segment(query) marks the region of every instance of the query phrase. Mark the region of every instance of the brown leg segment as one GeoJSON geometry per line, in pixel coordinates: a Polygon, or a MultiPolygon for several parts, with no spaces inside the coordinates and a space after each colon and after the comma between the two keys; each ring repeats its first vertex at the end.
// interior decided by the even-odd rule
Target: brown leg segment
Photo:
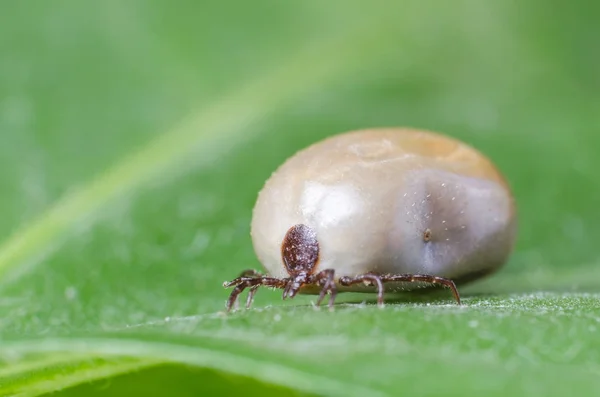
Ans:
{"type": "Polygon", "coordinates": [[[329,307],[331,308],[333,307],[337,291],[334,278],[335,272],[333,269],[326,269],[316,274],[311,281],[311,282],[323,287],[320,293],[319,297],[317,301],[317,306],[319,306],[327,293],[330,292],[329,307]]]}
{"type": "Polygon", "coordinates": [[[460,297],[459,293],[455,284],[452,280],[449,279],[431,275],[413,274],[403,274],[401,275],[387,275],[381,276],[381,281],[385,283],[386,282],[422,282],[441,285],[451,290],[456,301],[459,306],[461,304],[460,297]]]}
{"type": "Polygon", "coordinates": [[[397,275],[391,274],[382,275],[368,274],[364,274],[353,278],[347,277],[342,277],[339,281],[341,285],[348,286],[362,282],[369,281],[373,284],[377,284],[378,288],[378,304],[383,305],[383,283],[390,282],[422,282],[434,284],[439,284],[451,290],[455,299],[460,306],[461,303],[460,296],[455,284],[452,280],[436,276],[416,274],[401,274],[397,275]]]}
{"type": "MultiPolygon", "coordinates": [[[[242,271],[239,277],[248,277],[259,278],[264,276],[263,274],[258,271],[254,269],[247,269],[243,271],[242,271]]],[[[261,286],[259,285],[255,285],[250,288],[250,289],[247,296],[246,305],[247,310],[251,305],[253,301],[256,290],[261,286]]],[[[235,307],[237,310],[237,300],[236,303],[235,307]]]]}
{"type": "Polygon", "coordinates": [[[276,288],[284,288],[288,281],[289,280],[262,276],[257,277],[239,277],[222,285],[226,288],[235,286],[228,299],[226,305],[227,311],[230,311],[233,306],[237,306],[238,297],[246,288],[250,288],[249,295],[247,301],[247,308],[251,303],[256,291],[260,286],[264,286],[276,288]]]}
{"type": "MultiPolygon", "coordinates": [[[[240,273],[238,277],[230,282],[226,282],[222,285],[226,288],[242,283],[244,279],[251,278],[258,278],[263,277],[263,274],[254,269],[246,269],[240,273]]],[[[253,285],[249,291],[246,303],[246,308],[249,308],[253,300],[256,291],[260,285],[253,285]]],[[[236,310],[238,307],[238,303],[237,298],[234,303],[236,310]]]]}
{"type": "Polygon", "coordinates": [[[248,296],[246,302],[246,308],[250,307],[257,289],[261,286],[283,289],[283,299],[294,297],[302,286],[311,284],[321,286],[322,289],[317,302],[318,307],[328,292],[330,294],[329,307],[333,307],[337,291],[334,277],[335,273],[333,269],[326,269],[314,275],[309,275],[302,273],[291,277],[279,279],[262,275],[254,270],[247,270],[241,273],[241,276],[229,282],[223,284],[224,288],[234,287],[227,301],[226,307],[229,312],[234,306],[237,310],[239,295],[247,288],[249,288],[248,296]]]}
{"type": "Polygon", "coordinates": [[[260,286],[260,284],[259,284],[251,287],[250,288],[247,296],[246,305],[246,309],[250,308],[251,305],[253,301],[256,291],[260,286]]]}
{"type": "Polygon", "coordinates": [[[353,278],[347,277],[341,277],[339,281],[341,285],[347,286],[351,286],[351,285],[360,283],[369,282],[373,285],[377,285],[378,291],[377,297],[378,305],[382,306],[384,302],[383,301],[383,293],[384,291],[382,279],[380,276],[372,274],[363,274],[353,278]]]}

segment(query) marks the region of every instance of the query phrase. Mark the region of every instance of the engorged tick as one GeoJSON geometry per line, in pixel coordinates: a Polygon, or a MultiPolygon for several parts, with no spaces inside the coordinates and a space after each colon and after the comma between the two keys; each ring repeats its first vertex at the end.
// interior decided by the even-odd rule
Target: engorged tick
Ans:
{"type": "Polygon", "coordinates": [[[283,300],[301,294],[318,294],[317,306],[330,293],[329,306],[333,307],[338,291],[376,292],[378,304],[383,305],[385,291],[409,290],[422,284],[440,285],[451,289],[456,301],[461,304],[456,285],[472,281],[494,272],[506,262],[514,246],[517,224],[515,203],[507,182],[491,161],[473,148],[455,139],[428,131],[390,128],[354,131],[333,136],[302,150],[287,160],[271,177],[260,192],[254,209],[251,230],[253,245],[258,258],[269,273],[264,275],[254,270],[247,270],[234,280],[224,283],[224,287],[234,287],[226,305],[228,311],[235,307],[242,290],[249,289],[246,307],[250,307],[256,290],[261,286],[283,289],[283,300]]]}

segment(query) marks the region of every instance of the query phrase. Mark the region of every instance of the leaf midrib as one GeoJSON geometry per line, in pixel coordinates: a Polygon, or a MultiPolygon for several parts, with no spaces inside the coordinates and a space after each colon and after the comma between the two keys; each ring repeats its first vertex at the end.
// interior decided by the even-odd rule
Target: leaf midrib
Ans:
{"type": "MultiPolygon", "coordinates": [[[[23,354],[34,352],[56,353],[74,349],[87,352],[92,357],[103,357],[124,356],[154,361],[160,360],[161,353],[168,351],[169,359],[163,362],[174,362],[219,370],[233,374],[249,376],[268,383],[273,383],[310,393],[345,396],[362,396],[367,395],[376,397],[387,395],[380,391],[347,381],[324,377],[316,372],[312,373],[277,362],[271,362],[267,359],[261,360],[241,354],[234,354],[212,349],[206,346],[201,347],[162,342],[150,342],[131,339],[126,340],[109,338],[65,339],[52,338],[43,340],[11,343],[11,351],[23,354]]],[[[118,375],[116,370],[111,376],[118,375]]],[[[132,369],[127,366],[127,372],[132,369]]],[[[78,384],[73,381],[72,385],[78,384]]]]}
{"type": "Polygon", "coordinates": [[[145,369],[157,366],[166,362],[165,360],[140,359],[134,361],[130,360],[119,362],[103,362],[90,366],[89,362],[90,358],[87,354],[85,359],[76,357],[66,358],[62,355],[58,357],[52,355],[45,357],[38,357],[33,361],[19,367],[15,370],[8,369],[8,371],[0,370],[0,378],[2,382],[0,386],[0,394],[23,397],[33,397],[75,386],[87,382],[94,381],[145,369]],[[37,377],[21,379],[11,383],[6,383],[10,378],[18,375],[17,370],[31,372],[44,370],[45,376],[41,378],[37,377]],[[65,366],[76,366],[70,372],[65,366]],[[77,367],[77,364],[82,364],[82,367],[77,367]]]}
{"type": "MultiPolygon", "coordinates": [[[[75,350],[93,357],[108,357],[123,356],[140,359],[140,369],[150,363],[173,362],[213,369],[242,376],[249,376],[262,381],[296,389],[309,393],[346,396],[381,396],[388,395],[386,391],[353,383],[347,379],[340,379],[331,375],[326,376],[301,369],[288,362],[277,361],[277,355],[269,356],[268,352],[259,359],[254,355],[241,349],[235,353],[211,347],[210,336],[204,335],[193,343],[176,343],[168,341],[154,341],[146,339],[105,337],[56,338],[22,341],[6,341],[5,346],[7,350],[15,354],[42,353],[52,354],[75,350]],[[169,360],[162,359],[168,353],[169,360]]],[[[433,345],[430,349],[421,347],[417,350],[407,353],[405,357],[412,357],[415,353],[423,360],[440,363],[440,365],[465,366],[482,365],[500,371],[505,370],[508,363],[496,356],[490,357],[487,350],[467,353],[454,351],[451,347],[441,350],[433,345]]],[[[594,373],[600,373],[600,367],[581,364],[527,364],[534,370],[550,371],[564,376],[569,373],[577,374],[594,380],[594,373]]],[[[244,341],[231,340],[230,350],[236,350],[237,344],[241,347],[245,345],[244,341]]],[[[73,374],[69,385],[76,385],[77,374],[73,374]]],[[[117,375],[119,371],[110,371],[109,376],[117,375]]],[[[133,367],[128,366],[125,371],[131,371],[133,367]]],[[[222,340],[226,339],[219,336],[213,336],[222,340]]],[[[334,353],[335,349],[327,354],[334,353]]]]}

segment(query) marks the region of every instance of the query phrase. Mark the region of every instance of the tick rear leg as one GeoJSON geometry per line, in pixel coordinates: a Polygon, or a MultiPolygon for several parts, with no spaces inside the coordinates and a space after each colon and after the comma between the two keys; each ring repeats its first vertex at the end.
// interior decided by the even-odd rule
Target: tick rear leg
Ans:
{"type": "Polygon", "coordinates": [[[287,283],[287,280],[263,276],[258,277],[238,277],[230,282],[226,282],[222,285],[227,288],[235,286],[228,299],[226,304],[226,308],[228,312],[231,310],[234,305],[237,309],[239,295],[247,288],[251,288],[250,289],[246,303],[246,307],[249,308],[252,302],[256,290],[261,286],[266,286],[274,288],[284,288],[287,283]]]}
{"type": "Polygon", "coordinates": [[[397,275],[390,274],[386,275],[381,275],[381,281],[385,283],[386,282],[422,282],[441,285],[451,290],[456,301],[459,306],[461,304],[460,297],[459,293],[454,282],[450,279],[440,277],[431,275],[415,274],[403,274],[397,275]]]}
{"type": "Polygon", "coordinates": [[[378,290],[378,304],[383,306],[383,283],[390,282],[422,282],[441,285],[451,290],[455,299],[460,306],[461,302],[459,293],[454,282],[449,279],[431,275],[413,274],[401,274],[397,275],[391,274],[378,275],[372,274],[364,274],[352,278],[350,277],[341,277],[339,281],[341,285],[348,286],[368,281],[372,284],[377,284],[378,290]]]}
{"type": "Polygon", "coordinates": [[[377,285],[378,290],[377,297],[378,305],[382,307],[384,303],[383,298],[383,293],[384,291],[382,279],[380,276],[373,274],[364,274],[352,278],[345,276],[339,279],[340,284],[344,286],[350,286],[354,284],[364,283],[368,282],[373,285],[377,285]]]}

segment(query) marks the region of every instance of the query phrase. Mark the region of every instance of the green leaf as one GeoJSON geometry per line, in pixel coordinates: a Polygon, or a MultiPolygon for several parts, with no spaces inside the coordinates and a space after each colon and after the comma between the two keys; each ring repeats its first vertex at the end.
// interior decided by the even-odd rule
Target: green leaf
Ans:
{"type": "Polygon", "coordinates": [[[0,396],[190,395],[211,394],[372,396],[409,395],[592,395],[600,386],[600,273],[595,242],[600,240],[597,173],[600,122],[597,71],[600,66],[592,38],[598,35],[596,4],[553,5],[539,0],[520,2],[362,2],[356,1],[252,2],[132,1],[80,2],[66,0],[49,3],[28,1],[6,3],[0,16],[0,61],[0,321],[0,396]],[[313,295],[282,302],[281,291],[259,290],[252,310],[224,314],[224,282],[248,267],[259,267],[248,233],[255,196],[272,171],[296,150],[332,134],[362,127],[401,125],[440,131],[467,141],[490,156],[507,175],[519,206],[519,240],[512,259],[498,274],[461,290],[465,305],[457,307],[448,294],[395,296],[380,310],[371,295],[341,294],[334,312],[315,308],[313,295]]]}

